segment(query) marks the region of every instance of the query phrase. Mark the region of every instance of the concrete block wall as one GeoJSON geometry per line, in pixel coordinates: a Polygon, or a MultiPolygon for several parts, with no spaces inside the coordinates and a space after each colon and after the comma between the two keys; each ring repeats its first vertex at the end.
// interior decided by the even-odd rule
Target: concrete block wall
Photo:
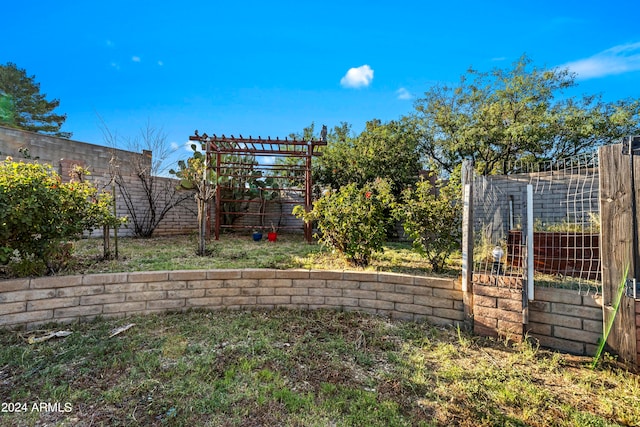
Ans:
{"type": "Polygon", "coordinates": [[[573,354],[593,356],[596,352],[598,341],[603,335],[603,319],[602,296],[581,295],[574,290],[535,287],[535,301],[529,301],[529,322],[526,328],[529,336],[537,339],[541,346],[556,349],[573,354]]]}
{"type": "MultiPolygon", "coordinates": [[[[69,180],[69,172],[75,164],[86,168],[92,173],[85,178],[92,182],[100,190],[112,192],[110,168],[110,161],[115,156],[118,160],[121,175],[127,184],[127,188],[136,206],[140,207],[139,214],[144,216],[144,208],[148,206],[147,197],[133,171],[132,163],[141,162],[150,168],[153,153],[146,151],[139,153],[123,150],[15,129],[0,126],[0,161],[9,155],[16,160],[35,161],[51,164],[63,180],[69,180]],[[31,159],[27,159],[20,149],[27,149],[31,159]]],[[[173,235],[197,232],[197,213],[196,204],[191,193],[186,193],[189,197],[183,204],[167,214],[154,233],[158,235],[173,235]]],[[[287,203],[282,205],[284,216],[281,221],[282,226],[303,228],[303,222],[290,214],[294,204],[287,203]]],[[[280,214],[279,205],[273,202],[268,205],[271,214],[265,223],[265,229],[269,229],[271,221],[277,223],[280,214]]],[[[116,211],[118,216],[130,216],[120,193],[120,189],[116,189],[116,211]]],[[[154,177],[158,188],[177,186],[178,180],[166,177],[154,177]]],[[[287,201],[303,201],[293,193],[288,194],[284,191],[283,196],[287,201]]],[[[132,235],[132,225],[119,230],[120,235],[132,235]]],[[[250,226],[256,223],[256,217],[239,218],[250,226]]],[[[102,236],[102,230],[94,230],[92,236],[102,236]]],[[[252,209],[257,211],[260,203],[252,203],[252,209]]],[[[163,206],[161,201],[157,206],[163,206]]]]}
{"type": "Polygon", "coordinates": [[[473,301],[474,333],[485,336],[508,338],[513,341],[520,342],[524,339],[523,328],[523,304],[522,279],[502,276],[474,275],[473,280],[473,301]]]}
{"type": "Polygon", "coordinates": [[[462,323],[464,317],[463,313],[461,283],[456,279],[432,278],[388,273],[302,270],[245,269],[241,270],[139,272],[33,278],[0,281],[0,327],[21,327],[34,328],[50,322],[69,322],[101,316],[110,318],[169,311],[180,311],[192,308],[213,309],[250,309],[254,308],[327,309],[358,311],[405,320],[426,320],[432,323],[445,325],[462,323]]]}

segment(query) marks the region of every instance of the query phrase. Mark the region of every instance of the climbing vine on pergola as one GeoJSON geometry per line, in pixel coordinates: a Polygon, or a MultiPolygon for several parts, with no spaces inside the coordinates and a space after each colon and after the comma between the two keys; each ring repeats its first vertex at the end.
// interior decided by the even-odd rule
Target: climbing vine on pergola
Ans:
{"type": "MultiPolygon", "coordinates": [[[[277,220],[279,229],[299,229],[298,226],[281,226],[280,222],[285,215],[282,211],[282,205],[304,204],[305,210],[309,211],[312,207],[312,157],[322,155],[318,148],[326,145],[326,126],[322,127],[321,139],[315,140],[281,139],[241,137],[200,134],[196,130],[189,140],[201,142],[202,151],[206,151],[208,167],[215,170],[217,182],[215,201],[215,217],[214,230],[215,240],[219,239],[221,229],[239,229],[256,228],[256,224],[238,223],[239,217],[252,217],[259,222],[259,227],[264,227],[266,218],[274,216],[265,209],[268,200],[278,200],[281,209],[277,220]],[[283,194],[295,195],[294,200],[284,200],[283,194]],[[251,204],[260,203],[259,210],[251,209],[251,204]]],[[[304,223],[304,235],[308,243],[312,241],[311,223],[304,223]]],[[[210,225],[211,215],[209,205],[207,232],[211,229],[210,225]]]]}

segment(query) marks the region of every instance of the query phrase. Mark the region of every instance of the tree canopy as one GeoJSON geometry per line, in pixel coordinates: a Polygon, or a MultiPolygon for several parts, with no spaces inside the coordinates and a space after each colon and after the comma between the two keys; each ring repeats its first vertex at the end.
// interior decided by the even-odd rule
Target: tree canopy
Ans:
{"type": "Polygon", "coordinates": [[[394,121],[383,123],[379,120],[375,119],[366,123],[365,130],[358,136],[354,138],[350,137],[350,125],[344,124],[335,128],[329,134],[327,147],[323,151],[323,155],[318,160],[314,179],[335,189],[350,183],[355,183],[360,186],[373,181],[377,178],[383,178],[389,180],[394,194],[399,195],[405,186],[416,181],[421,169],[421,158],[419,150],[419,139],[414,123],[408,120],[394,121]]]}
{"type": "Polygon", "coordinates": [[[66,114],[57,114],[53,112],[61,102],[57,99],[48,101],[45,94],[40,93],[40,84],[35,81],[35,76],[28,76],[25,70],[18,68],[14,63],[8,63],[0,66],[0,94],[4,93],[3,112],[10,111],[11,117],[4,113],[2,124],[30,131],[68,138],[73,134],[66,132],[60,132],[61,128],[66,119],[66,114]]]}
{"type": "Polygon", "coordinates": [[[585,96],[578,98],[563,95],[566,89],[576,86],[575,75],[564,69],[543,69],[532,67],[530,58],[523,56],[509,70],[497,69],[485,73],[470,68],[455,88],[441,85],[431,88],[415,105],[416,112],[410,117],[419,130],[423,152],[429,160],[438,167],[450,172],[465,159],[473,160],[477,170],[484,174],[510,172],[509,164],[519,161],[544,161],[571,156],[591,149],[595,146],[615,142],[622,136],[636,133],[640,122],[640,101],[634,100],[604,103],[600,96],[585,96]]]}

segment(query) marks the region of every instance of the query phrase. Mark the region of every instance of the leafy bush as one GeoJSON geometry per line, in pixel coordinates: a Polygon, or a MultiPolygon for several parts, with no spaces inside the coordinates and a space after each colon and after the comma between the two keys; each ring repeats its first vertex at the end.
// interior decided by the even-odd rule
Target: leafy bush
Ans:
{"type": "Polygon", "coordinates": [[[435,188],[428,180],[422,180],[417,183],[415,189],[409,188],[405,189],[402,194],[402,204],[397,204],[394,210],[395,214],[403,223],[404,230],[413,241],[413,245],[415,250],[427,257],[435,272],[440,272],[444,269],[446,261],[450,254],[460,246],[462,235],[462,211],[460,207],[461,195],[460,179],[452,176],[448,182],[439,181],[435,188]]]}
{"type": "MultiPolygon", "coordinates": [[[[0,264],[9,264],[16,275],[34,275],[42,272],[43,263],[50,267],[50,261],[59,266],[65,263],[59,257],[66,252],[60,250],[65,240],[79,238],[85,230],[90,230],[97,226],[114,224],[118,221],[110,211],[111,197],[107,193],[99,194],[95,186],[88,182],[79,181],[64,183],[50,165],[43,165],[36,163],[15,162],[8,158],[5,162],[0,162],[0,264]]],[[[87,170],[75,170],[77,176],[87,175],[87,170]]]]}
{"type": "Polygon", "coordinates": [[[345,256],[349,262],[357,266],[368,266],[372,253],[381,251],[386,237],[386,229],[391,218],[385,213],[392,203],[391,186],[388,181],[379,178],[373,182],[366,183],[361,189],[354,183],[343,186],[338,190],[328,191],[318,200],[314,204],[313,209],[309,212],[305,212],[302,206],[295,206],[293,213],[306,221],[317,221],[320,243],[336,250],[345,256]]]}

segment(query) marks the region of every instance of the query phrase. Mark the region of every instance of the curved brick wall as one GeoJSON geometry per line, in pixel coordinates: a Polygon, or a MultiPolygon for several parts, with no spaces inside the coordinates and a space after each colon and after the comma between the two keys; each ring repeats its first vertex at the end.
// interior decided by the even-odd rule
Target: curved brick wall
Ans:
{"type": "Polygon", "coordinates": [[[24,326],[31,328],[50,322],[67,322],[98,317],[120,317],[157,312],[186,310],[192,308],[215,309],[289,308],[294,309],[316,309],[323,308],[359,311],[409,320],[426,320],[435,324],[457,324],[464,320],[463,299],[460,281],[456,279],[436,278],[387,273],[339,271],[306,270],[243,269],[239,270],[198,270],[122,273],[49,277],[0,281],[0,327],[24,326]]]}

